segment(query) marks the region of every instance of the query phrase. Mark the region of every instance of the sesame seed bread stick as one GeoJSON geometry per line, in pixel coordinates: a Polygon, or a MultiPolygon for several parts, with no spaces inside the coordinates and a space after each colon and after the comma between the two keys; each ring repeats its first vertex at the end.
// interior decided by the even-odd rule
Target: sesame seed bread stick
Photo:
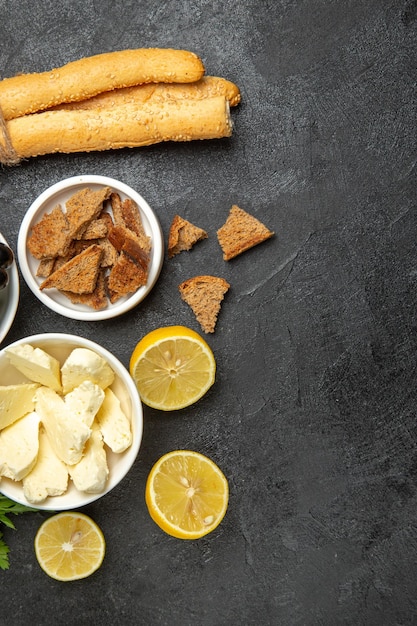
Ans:
{"type": "Polygon", "coordinates": [[[63,110],[49,111],[20,117],[7,122],[7,128],[12,145],[20,159],[46,154],[98,151],[121,148],[145,146],[166,141],[186,141],[227,137],[232,133],[229,102],[222,96],[200,100],[186,100],[138,105],[126,104],[109,108],[67,111],[63,110]]]}
{"type": "Polygon", "coordinates": [[[134,50],[125,50],[106,53],[83,58],[47,72],[23,74],[0,80],[0,104],[5,121],[24,115],[47,109],[60,103],[83,100],[102,92],[144,83],[159,82],[177,82],[186,83],[198,80],[204,75],[204,67],[202,61],[195,53],[184,50],[157,48],[142,48],[134,50]]]}
{"type": "Polygon", "coordinates": [[[93,97],[78,102],[64,103],[57,105],[54,109],[64,109],[68,110],[97,108],[108,106],[114,106],[120,103],[129,103],[160,102],[168,100],[189,99],[200,99],[222,95],[229,101],[230,106],[236,106],[241,100],[240,90],[236,84],[222,77],[204,76],[200,80],[190,83],[166,83],[144,84],[123,88],[101,93],[93,97]]]}

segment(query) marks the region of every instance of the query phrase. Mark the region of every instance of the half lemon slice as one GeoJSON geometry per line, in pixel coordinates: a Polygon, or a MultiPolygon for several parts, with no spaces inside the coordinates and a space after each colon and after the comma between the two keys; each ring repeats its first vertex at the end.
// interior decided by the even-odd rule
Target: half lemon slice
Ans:
{"type": "Polygon", "coordinates": [[[84,514],[73,512],[63,512],[48,518],[40,527],[35,538],[35,554],[41,568],[52,578],[62,581],[69,581],[84,578],[90,575],[98,569],[102,563],[105,553],[105,541],[102,531],[93,520],[84,514]]]}
{"type": "Polygon", "coordinates": [[[136,345],[130,360],[130,373],[135,382],[142,401],[148,406],[165,411],[181,409],[194,403],[202,397],[213,384],[215,380],[216,366],[215,359],[212,351],[206,342],[198,333],[184,326],[167,326],[151,331],[136,345]]]}
{"type": "Polygon", "coordinates": [[[227,510],[229,495],[228,481],[218,466],[209,458],[199,453],[187,450],[177,450],[166,454],[157,461],[149,474],[146,485],[145,498],[150,516],[160,528],[170,535],[182,539],[197,539],[211,532],[220,524],[227,510]]]}

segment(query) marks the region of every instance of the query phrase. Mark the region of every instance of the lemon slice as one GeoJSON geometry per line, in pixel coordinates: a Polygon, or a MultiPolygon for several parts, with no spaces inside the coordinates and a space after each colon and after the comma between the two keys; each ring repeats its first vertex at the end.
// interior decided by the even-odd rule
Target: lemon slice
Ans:
{"type": "Polygon", "coordinates": [[[105,541],[102,531],[93,520],[84,514],[73,512],[63,512],[48,518],[40,527],[35,538],[35,554],[41,568],[52,578],[62,581],[69,581],[84,578],[90,575],[100,567],[105,554],[105,541]]]}
{"type": "Polygon", "coordinates": [[[153,466],[147,480],[145,495],[146,504],[151,517],[160,528],[173,537],[184,539],[197,539],[211,532],[220,524],[227,510],[229,496],[228,481],[217,465],[210,459],[199,453],[187,450],[178,450],[166,454],[153,466]]]}
{"type": "Polygon", "coordinates": [[[184,326],[167,326],[155,330],[149,333],[136,345],[130,360],[130,373],[135,382],[142,401],[148,406],[165,411],[181,409],[194,403],[202,397],[214,383],[216,368],[214,356],[210,348],[203,338],[196,332],[184,326]]]}

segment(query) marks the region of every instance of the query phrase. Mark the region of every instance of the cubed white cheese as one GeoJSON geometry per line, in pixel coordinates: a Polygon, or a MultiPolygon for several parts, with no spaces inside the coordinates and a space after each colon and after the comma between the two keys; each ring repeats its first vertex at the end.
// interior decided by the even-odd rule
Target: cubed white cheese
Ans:
{"type": "Polygon", "coordinates": [[[96,417],[96,420],[102,433],[104,441],[114,453],[120,453],[127,449],[132,444],[132,434],[130,421],[121,408],[120,401],[111,389],[107,388],[105,391],[105,397],[96,417]]]}
{"type": "Polygon", "coordinates": [[[66,492],[68,484],[68,472],[64,463],[57,457],[43,428],[41,428],[39,434],[39,449],[37,462],[31,472],[23,478],[23,491],[26,498],[30,503],[35,504],[41,503],[49,496],[59,496],[66,492]]]}
{"type": "Polygon", "coordinates": [[[63,392],[65,395],[86,380],[89,380],[98,385],[103,389],[111,385],[114,379],[114,372],[104,359],[93,351],[86,348],[76,348],[69,355],[62,366],[61,373],[63,392]]]}
{"type": "Polygon", "coordinates": [[[51,388],[58,392],[61,391],[61,382],[60,365],[59,361],[38,347],[35,348],[29,344],[24,344],[11,347],[6,349],[6,355],[12,365],[22,373],[30,380],[51,388]]]}
{"type": "Polygon", "coordinates": [[[39,386],[37,383],[23,383],[15,385],[0,386],[0,430],[8,426],[34,409],[34,396],[36,391],[39,386]]]}
{"type": "Polygon", "coordinates": [[[92,428],[92,433],[86,444],[83,456],[77,464],[67,467],[70,476],[76,488],[80,491],[90,493],[101,493],[105,488],[109,473],[104,445],[102,436],[97,424],[93,423],[92,428]]]}
{"type": "Polygon", "coordinates": [[[62,397],[52,390],[46,387],[40,387],[35,394],[35,409],[39,416],[55,453],[62,462],[72,465],[78,462],[81,458],[84,448],[86,442],[90,436],[91,432],[90,428],[78,418],[71,415],[62,397]]]}
{"type": "Polygon", "coordinates": [[[33,468],[37,460],[39,447],[39,417],[35,412],[31,412],[4,429],[0,433],[0,476],[4,476],[13,480],[18,481],[28,474],[33,468]]]}
{"type": "Polygon", "coordinates": [[[104,391],[96,384],[88,380],[84,381],[69,393],[64,396],[64,401],[71,415],[83,421],[87,426],[91,426],[98,411],[104,399],[104,391]]]}

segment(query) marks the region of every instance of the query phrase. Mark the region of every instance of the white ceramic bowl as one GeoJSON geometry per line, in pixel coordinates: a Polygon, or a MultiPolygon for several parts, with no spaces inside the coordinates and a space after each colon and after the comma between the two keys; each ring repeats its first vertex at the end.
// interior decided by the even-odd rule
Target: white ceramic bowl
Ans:
{"type": "Polygon", "coordinates": [[[49,497],[42,503],[34,505],[29,503],[24,496],[22,484],[3,477],[0,481],[0,492],[17,502],[43,510],[71,510],[88,504],[102,497],[113,489],[126,476],[136,459],[141,445],[143,426],[143,416],[142,405],[135,385],[128,371],[118,359],[107,350],[94,342],[81,337],[58,333],[46,333],[31,336],[18,340],[0,351],[0,377],[1,385],[16,384],[27,381],[24,375],[19,373],[10,363],[5,352],[8,347],[26,344],[41,348],[56,358],[62,363],[72,350],[77,347],[89,348],[104,358],[115,372],[115,379],[111,388],[119,399],[123,410],[126,415],[130,417],[133,436],[133,441],[131,445],[124,453],[116,454],[106,448],[109,476],[105,490],[98,494],[89,494],[78,491],[70,480],[67,492],[59,496],[49,497]]]}
{"type": "MultiPolygon", "coordinates": [[[[7,334],[14,320],[17,311],[19,299],[19,277],[16,262],[14,261],[12,265],[7,269],[9,276],[9,283],[4,289],[0,290],[0,344],[7,334]]],[[[0,234],[0,242],[9,245],[4,237],[0,234]]]]}
{"type": "Polygon", "coordinates": [[[17,251],[20,268],[23,276],[27,284],[36,297],[47,306],[56,312],[66,317],[83,321],[92,321],[108,319],[121,315],[134,307],[142,301],[153,287],[161,271],[164,255],[164,243],[163,234],[157,217],[143,197],[127,185],[114,179],[102,176],[92,175],[87,175],[69,178],[57,183],[46,190],[37,198],[29,208],[21,224],[18,239],[17,251]],[[109,303],[106,309],[100,311],[96,311],[85,305],[74,304],[62,294],[55,289],[41,291],[39,287],[43,279],[36,276],[39,261],[32,256],[27,247],[27,240],[34,225],[39,222],[43,215],[50,212],[59,204],[64,208],[66,201],[75,193],[86,187],[95,190],[107,185],[114,191],[120,194],[122,200],[129,197],[138,205],[145,230],[152,240],[151,260],[147,284],[139,289],[134,293],[119,300],[114,304],[109,303]]]}

